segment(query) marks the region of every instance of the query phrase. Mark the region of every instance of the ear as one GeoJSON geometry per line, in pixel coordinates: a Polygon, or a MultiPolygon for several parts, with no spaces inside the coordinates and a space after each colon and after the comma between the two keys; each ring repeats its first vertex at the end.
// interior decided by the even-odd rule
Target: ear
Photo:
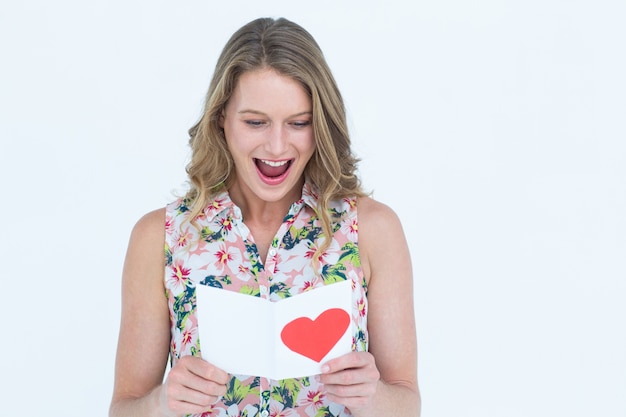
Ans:
{"type": "Polygon", "coordinates": [[[218,123],[219,127],[223,129],[224,128],[225,116],[224,111],[223,109],[220,113],[220,114],[218,117],[218,123]]]}

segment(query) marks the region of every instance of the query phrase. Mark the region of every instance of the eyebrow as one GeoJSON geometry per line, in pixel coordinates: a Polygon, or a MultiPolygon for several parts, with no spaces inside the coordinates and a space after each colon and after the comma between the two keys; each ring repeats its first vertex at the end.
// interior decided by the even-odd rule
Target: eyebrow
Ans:
{"type": "MultiPolygon", "coordinates": [[[[257,110],[247,109],[236,112],[239,114],[249,113],[254,114],[265,116],[268,116],[265,113],[257,110]]],[[[312,115],[312,111],[304,111],[289,116],[289,118],[297,117],[305,115],[312,115]]]]}

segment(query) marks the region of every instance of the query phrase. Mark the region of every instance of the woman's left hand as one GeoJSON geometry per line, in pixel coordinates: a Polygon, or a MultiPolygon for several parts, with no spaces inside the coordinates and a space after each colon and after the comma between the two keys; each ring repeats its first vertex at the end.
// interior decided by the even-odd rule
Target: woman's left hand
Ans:
{"type": "Polygon", "coordinates": [[[325,386],[326,393],[331,401],[344,405],[352,411],[368,407],[372,399],[376,392],[380,378],[380,374],[376,366],[374,356],[368,352],[352,352],[331,360],[323,365],[320,380],[325,386]]]}

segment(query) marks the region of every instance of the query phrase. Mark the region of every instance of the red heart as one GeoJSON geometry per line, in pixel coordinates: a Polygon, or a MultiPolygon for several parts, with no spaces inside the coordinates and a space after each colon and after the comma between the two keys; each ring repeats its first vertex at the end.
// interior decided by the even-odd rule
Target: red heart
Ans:
{"type": "Polygon", "coordinates": [[[284,344],[291,350],[315,361],[319,363],[335,345],[345,332],[350,323],[350,316],[345,310],[337,308],[333,308],[327,310],[322,313],[313,321],[307,317],[300,317],[286,324],[281,332],[281,338],[284,344]]]}

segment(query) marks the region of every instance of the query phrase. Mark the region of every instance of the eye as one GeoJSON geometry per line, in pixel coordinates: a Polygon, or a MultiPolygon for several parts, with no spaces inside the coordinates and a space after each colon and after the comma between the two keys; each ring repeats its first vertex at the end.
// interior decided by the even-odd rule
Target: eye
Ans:
{"type": "Polygon", "coordinates": [[[291,122],[291,125],[295,127],[296,128],[303,128],[308,126],[312,124],[311,123],[310,121],[294,121],[296,122],[291,122]]]}
{"type": "Polygon", "coordinates": [[[264,121],[260,120],[245,120],[244,122],[248,125],[252,127],[260,127],[264,125],[265,123],[264,121]]]}

